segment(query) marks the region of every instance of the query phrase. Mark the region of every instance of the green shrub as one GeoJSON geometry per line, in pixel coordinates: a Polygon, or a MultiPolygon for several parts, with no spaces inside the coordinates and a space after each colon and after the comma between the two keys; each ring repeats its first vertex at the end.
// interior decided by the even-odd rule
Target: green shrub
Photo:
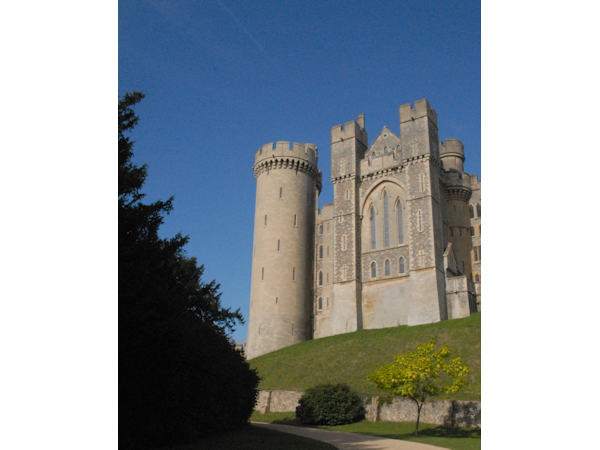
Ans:
{"type": "Polygon", "coordinates": [[[296,416],[303,424],[322,425],[338,425],[360,421],[364,418],[365,412],[361,398],[346,385],[342,384],[333,385],[328,384],[314,387],[310,389],[302,396],[296,409],[296,416]]]}

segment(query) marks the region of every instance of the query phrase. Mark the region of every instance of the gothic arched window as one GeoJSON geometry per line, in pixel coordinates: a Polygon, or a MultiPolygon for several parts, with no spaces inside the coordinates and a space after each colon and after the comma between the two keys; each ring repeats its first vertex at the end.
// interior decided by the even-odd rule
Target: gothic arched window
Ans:
{"type": "Polygon", "coordinates": [[[323,273],[321,270],[319,273],[319,286],[322,286],[323,284],[323,273]]]}
{"type": "Polygon", "coordinates": [[[385,260],[385,274],[386,276],[391,274],[390,262],[389,260],[385,260]]]}
{"type": "Polygon", "coordinates": [[[383,199],[384,203],[384,244],[385,248],[390,246],[389,227],[389,217],[388,196],[387,191],[384,191],[384,195],[383,199]]]}
{"type": "Polygon", "coordinates": [[[370,216],[371,236],[371,249],[375,249],[376,247],[376,226],[375,213],[375,209],[371,206],[370,212],[370,216]]]}
{"type": "Polygon", "coordinates": [[[400,257],[399,262],[399,273],[405,273],[405,261],[403,257],[400,257]]]}
{"type": "Polygon", "coordinates": [[[376,268],[376,264],[377,263],[373,262],[371,264],[371,278],[376,278],[377,274],[375,273],[377,272],[376,268]]]}
{"type": "Polygon", "coordinates": [[[403,243],[403,224],[402,209],[402,205],[399,200],[397,206],[397,216],[398,236],[398,243],[399,245],[403,243]]]}

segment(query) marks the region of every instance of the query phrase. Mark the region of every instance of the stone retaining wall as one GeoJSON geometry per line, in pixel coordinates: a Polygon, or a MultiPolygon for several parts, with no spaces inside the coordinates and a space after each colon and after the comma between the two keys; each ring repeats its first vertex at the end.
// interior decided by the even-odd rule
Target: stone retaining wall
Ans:
{"type": "MultiPolygon", "coordinates": [[[[447,426],[480,427],[481,419],[481,405],[479,401],[446,400],[432,400],[426,401],[421,411],[421,422],[447,426]]],[[[378,397],[365,397],[364,401],[366,412],[366,420],[373,421],[410,422],[416,419],[417,410],[414,401],[400,398],[395,398],[391,404],[378,405],[378,397]]],[[[260,413],[271,412],[294,412],[299,400],[303,393],[292,391],[272,390],[274,391],[259,391],[259,395],[254,409],[260,413]]]]}

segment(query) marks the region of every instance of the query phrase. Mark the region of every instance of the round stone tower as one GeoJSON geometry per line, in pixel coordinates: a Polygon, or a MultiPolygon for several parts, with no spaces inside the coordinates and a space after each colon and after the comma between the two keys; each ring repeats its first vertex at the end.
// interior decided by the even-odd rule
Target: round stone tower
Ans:
{"type": "Polygon", "coordinates": [[[321,176],[317,164],[317,148],[312,144],[302,144],[280,141],[263,145],[255,154],[254,173],[257,183],[255,213],[249,324],[245,352],[248,359],[309,339],[311,335],[311,318],[312,306],[314,222],[317,197],[320,190],[321,176]]]}
{"type": "Polygon", "coordinates": [[[447,172],[445,177],[447,193],[448,240],[453,243],[454,253],[459,270],[470,278],[472,270],[471,257],[471,248],[470,223],[468,209],[468,202],[472,193],[469,176],[463,171],[464,155],[464,146],[460,140],[448,137],[440,147],[440,156],[443,168],[447,172]]]}

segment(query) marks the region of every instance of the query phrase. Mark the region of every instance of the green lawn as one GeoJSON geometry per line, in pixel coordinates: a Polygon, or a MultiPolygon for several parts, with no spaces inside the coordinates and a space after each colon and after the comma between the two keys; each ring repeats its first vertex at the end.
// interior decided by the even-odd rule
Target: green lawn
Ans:
{"type": "MultiPolygon", "coordinates": [[[[415,422],[369,422],[364,420],[358,423],[335,426],[320,426],[319,428],[337,431],[351,432],[394,439],[407,440],[457,450],[479,450],[481,446],[480,430],[473,430],[459,429],[449,430],[437,425],[420,423],[419,437],[414,436],[415,422]]],[[[263,422],[302,426],[296,418],[294,413],[272,413],[262,414],[254,412],[250,420],[263,422]]]]}
{"type": "Polygon", "coordinates": [[[249,425],[239,429],[224,434],[207,437],[200,440],[193,444],[183,446],[169,447],[162,450],[235,450],[279,450],[283,449],[290,450],[332,450],[336,447],[326,443],[302,437],[270,430],[262,429],[249,425]]]}
{"type": "Polygon", "coordinates": [[[391,361],[396,354],[414,349],[418,343],[434,339],[440,344],[448,344],[453,353],[462,357],[464,362],[471,368],[469,383],[458,393],[439,397],[444,398],[471,400],[479,400],[481,386],[480,375],[481,321],[479,312],[467,318],[443,321],[437,323],[417,326],[402,326],[391,328],[372,330],[366,330],[307,341],[273,352],[260,356],[249,361],[251,367],[256,368],[261,379],[259,389],[264,390],[282,389],[286,390],[303,391],[318,384],[331,383],[345,383],[359,393],[374,395],[378,393],[374,384],[366,380],[366,376],[382,365],[391,361]]]}

